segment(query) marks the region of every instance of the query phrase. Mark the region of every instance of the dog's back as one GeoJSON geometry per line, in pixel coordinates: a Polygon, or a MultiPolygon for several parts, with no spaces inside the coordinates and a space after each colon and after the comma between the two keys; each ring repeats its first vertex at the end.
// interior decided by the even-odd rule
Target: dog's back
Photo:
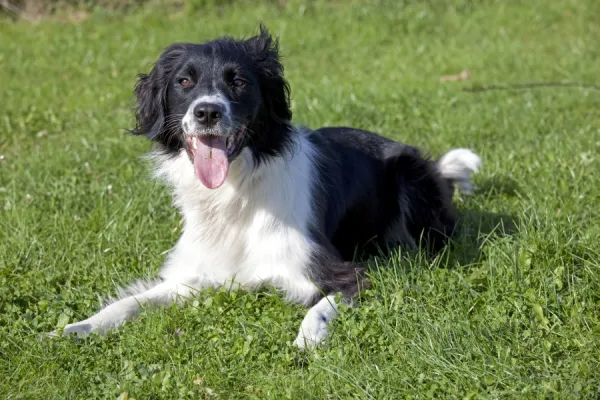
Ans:
{"type": "Polygon", "coordinates": [[[431,249],[436,250],[445,244],[447,236],[453,233],[455,222],[455,214],[452,199],[454,182],[464,182],[461,189],[468,189],[466,183],[479,164],[479,158],[468,150],[460,149],[449,152],[436,163],[422,156],[417,148],[391,140],[371,132],[345,127],[333,127],[316,130],[311,138],[322,154],[320,165],[322,182],[317,202],[324,205],[322,211],[323,230],[345,260],[351,260],[359,252],[369,254],[381,252],[399,244],[410,248],[414,247],[424,238],[431,249]]]}

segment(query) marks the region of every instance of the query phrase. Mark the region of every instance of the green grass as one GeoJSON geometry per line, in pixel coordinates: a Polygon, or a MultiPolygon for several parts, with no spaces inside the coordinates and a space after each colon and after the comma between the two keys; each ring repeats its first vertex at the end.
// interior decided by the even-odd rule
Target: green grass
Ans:
{"type": "Polygon", "coordinates": [[[309,6],[290,0],[285,7],[237,3],[217,9],[174,13],[150,7],[125,16],[99,11],[78,25],[49,20],[33,25],[3,21],[0,27],[0,301],[0,398],[17,399],[114,398],[124,392],[137,399],[190,398],[599,398],[600,375],[600,91],[583,87],[463,92],[462,88],[480,85],[542,81],[598,82],[600,67],[600,2],[594,1],[484,1],[455,0],[452,5],[415,1],[310,2],[309,6]],[[462,229],[453,246],[433,260],[418,254],[397,254],[389,259],[371,260],[373,289],[362,295],[359,308],[346,309],[333,325],[330,341],[314,352],[301,353],[291,345],[305,309],[283,302],[276,293],[206,292],[185,306],[150,311],[104,338],[39,340],[39,334],[98,311],[101,297],[141,276],[154,276],[181,229],[167,191],[149,178],[148,166],[141,157],[151,145],[124,132],[132,126],[132,90],[137,72],[147,72],[163,47],[175,41],[200,41],[224,34],[247,36],[255,32],[261,19],[280,37],[287,76],[291,84],[295,122],[314,127],[343,124],[378,131],[390,137],[426,148],[434,157],[455,146],[474,148],[483,157],[484,167],[476,177],[477,196],[458,200],[462,229]],[[465,70],[473,74],[468,81],[440,83],[440,76],[465,70]]]}

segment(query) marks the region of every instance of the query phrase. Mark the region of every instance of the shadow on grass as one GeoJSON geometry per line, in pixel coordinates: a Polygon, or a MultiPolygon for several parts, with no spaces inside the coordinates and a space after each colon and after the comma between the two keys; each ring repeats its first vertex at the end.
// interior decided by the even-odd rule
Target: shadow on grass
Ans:
{"type": "MultiPolygon", "coordinates": [[[[472,209],[458,207],[458,220],[457,231],[452,240],[450,259],[447,265],[451,266],[458,264],[467,265],[481,261],[485,257],[484,246],[493,245],[494,239],[513,235],[516,231],[518,222],[515,216],[507,213],[472,209]]],[[[519,190],[519,182],[509,177],[497,176],[479,184],[478,196],[490,196],[515,197],[519,190]]]]}
{"type": "Polygon", "coordinates": [[[500,195],[511,197],[516,196],[520,186],[517,180],[509,177],[496,176],[489,179],[482,183],[478,187],[478,193],[484,194],[489,196],[500,195]]]}
{"type": "Polygon", "coordinates": [[[516,231],[517,222],[514,216],[504,213],[500,213],[477,210],[467,210],[459,210],[459,220],[457,228],[457,234],[452,240],[450,255],[450,259],[447,265],[451,266],[457,263],[464,265],[475,263],[480,261],[485,257],[484,246],[493,245],[493,238],[505,237],[513,235],[516,231]]]}
{"type": "MultiPolygon", "coordinates": [[[[493,245],[493,238],[499,238],[513,235],[516,231],[518,222],[515,216],[507,213],[472,209],[458,207],[458,220],[457,231],[452,240],[450,255],[447,265],[451,266],[458,264],[467,265],[481,261],[485,257],[484,246],[493,245]]],[[[519,182],[509,177],[496,176],[479,184],[478,196],[490,196],[515,197],[519,190],[519,182]]]]}
{"type": "MultiPolygon", "coordinates": [[[[456,235],[452,240],[452,261],[462,264],[469,264],[480,261],[485,255],[483,249],[494,242],[489,239],[511,236],[516,232],[518,222],[515,216],[507,213],[471,209],[458,207],[458,222],[456,235]]],[[[478,196],[490,196],[515,197],[519,190],[519,182],[509,177],[496,176],[480,184],[478,191],[478,196]]]]}

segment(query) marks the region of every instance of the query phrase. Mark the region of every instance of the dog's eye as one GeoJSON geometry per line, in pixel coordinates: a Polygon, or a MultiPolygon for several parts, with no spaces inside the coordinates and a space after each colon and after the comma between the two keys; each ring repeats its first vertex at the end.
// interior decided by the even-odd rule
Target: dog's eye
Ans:
{"type": "Polygon", "coordinates": [[[246,85],[246,81],[240,78],[237,78],[232,81],[233,86],[240,87],[242,87],[246,85]]]}
{"type": "Polygon", "coordinates": [[[182,78],[178,80],[178,82],[182,87],[187,88],[191,86],[192,85],[191,81],[185,78],[182,78]]]}

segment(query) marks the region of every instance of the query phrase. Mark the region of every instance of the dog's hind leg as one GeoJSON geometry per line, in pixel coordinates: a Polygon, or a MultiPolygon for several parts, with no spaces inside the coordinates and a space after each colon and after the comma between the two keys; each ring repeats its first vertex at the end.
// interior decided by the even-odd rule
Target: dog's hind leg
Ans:
{"type": "Polygon", "coordinates": [[[64,335],[74,333],[81,337],[93,332],[103,334],[112,329],[122,325],[126,321],[133,318],[142,310],[145,305],[152,305],[156,306],[173,304],[190,295],[204,286],[203,282],[199,280],[176,281],[167,280],[153,286],[137,284],[124,291],[129,295],[118,300],[108,305],[96,314],[86,320],[66,325],[63,331],[64,335]],[[132,293],[136,289],[142,289],[136,293],[132,293]]]}
{"type": "Polygon", "coordinates": [[[453,190],[451,181],[443,176],[439,168],[431,161],[421,156],[416,148],[405,152],[402,148],[399,152],[390,154],[386,160],[388,172],[397,185],[399,210],[403,218],[399,222],[404,223],[403,227],[417,245],[424,246],[428,249],[436,252],[445,246],[449,237],[453,234],[456,224],[456,214],[452,199],[453,190]]]}

